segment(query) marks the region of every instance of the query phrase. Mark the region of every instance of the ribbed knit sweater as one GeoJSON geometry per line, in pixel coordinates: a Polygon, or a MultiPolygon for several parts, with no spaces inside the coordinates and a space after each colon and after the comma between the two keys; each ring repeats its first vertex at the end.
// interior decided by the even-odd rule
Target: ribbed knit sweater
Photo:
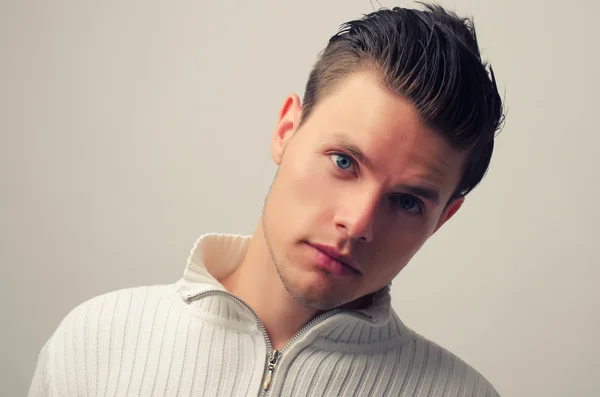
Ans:
{"type": "Polygon", "coordinates": [[[477,371],[449,352],[404,326],[391,308],[388,287],[377,293],[371,306],[363,310],[334,310],[319,316],[302,328],[280,352],[274,352],[263,326],[250,307],[224,289],[217,279],[231,272],[241,262],[251,237],[231,235],[212,234],[201,237],[194,246],[182,279],[173,284],[121,290],[96,297],[77,307],[67,315],[41,350],[29,393],[29,397],[108,396],[317,396],[378,396],[487,397],[498,396],[497,392],[477,371]]]}

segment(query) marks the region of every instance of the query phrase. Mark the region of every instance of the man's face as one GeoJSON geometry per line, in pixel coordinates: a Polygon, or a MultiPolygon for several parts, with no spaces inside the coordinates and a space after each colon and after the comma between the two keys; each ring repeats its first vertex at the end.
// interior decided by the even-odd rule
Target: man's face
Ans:
{"type": "Polygon", "coordinates": [[[366,72],[352,74],[341,82],[333,92],[322,98],[302,127],[298,129],[301,107],[297,96],[290,96],[282,109],[278,126],[274,135],[271,153],[279,168],[266,201],[262,219],[265,238],[280,277],[287,291],[299,302],[314,309],[325,310],[347,303],[381,289],[393,279],[423,244],[463,204],[460,199],[445,207],[460,179],[465,154],[453,149],[441,135],[423,125],[417,112],[408,101],[382,88],[374,76],[366,72]]]}

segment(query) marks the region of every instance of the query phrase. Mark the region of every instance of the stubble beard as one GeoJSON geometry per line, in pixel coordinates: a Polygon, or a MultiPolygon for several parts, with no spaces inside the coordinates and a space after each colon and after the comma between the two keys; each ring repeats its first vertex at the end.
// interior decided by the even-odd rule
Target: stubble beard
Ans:
{"type": "MultiPolygon", "coordinates": [[[[288,293],[295,301],[304,306],[314,310],[325,311],[330,310],[344,303],[334,296],[324,291],[324,287],[318,285],[313,289],[311,288],[307,291],[301,291],[301,286],[296,286],[285,270],[283,263],[276,255],[271,241],[269,235],[265,214],[263,212],[263,235],[273,264],[284,287],[288,293]]],[[[288,264],[291,266],[294,264],[288,264]]]]}

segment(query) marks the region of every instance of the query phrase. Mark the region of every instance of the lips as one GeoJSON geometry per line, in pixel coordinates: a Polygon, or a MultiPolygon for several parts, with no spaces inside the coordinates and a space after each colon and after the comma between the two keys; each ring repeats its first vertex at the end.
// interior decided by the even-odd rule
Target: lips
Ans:
{"type": "Polygon", "coordinates": [[[319,261],[329,270],[333,270],[334,273],[340,273],[340,275],[348,273],[360,274],[358,266],[354,261],[351,256],[343,253],[336,248],[335,247],[323,245],[315,243],[310,243],[308,244],[317,250],[329,259],[329,261],[325,260],[319,261]]]}

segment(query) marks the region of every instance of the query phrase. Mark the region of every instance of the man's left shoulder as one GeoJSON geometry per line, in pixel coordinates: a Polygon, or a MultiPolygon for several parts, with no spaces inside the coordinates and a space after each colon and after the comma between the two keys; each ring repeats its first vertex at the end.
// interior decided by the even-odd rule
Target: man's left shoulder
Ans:
{"type": "Polygon", "coordinates": [[[494,387],[480,372],[456,355],[445,348],[417,333],[412,330],[412,343],[411,350],[414,354],[415,366],[419,373],[419,378],[430,385],[426,385],[431,396],[463,397],[499,397],[498,393],[494,387]]]}

